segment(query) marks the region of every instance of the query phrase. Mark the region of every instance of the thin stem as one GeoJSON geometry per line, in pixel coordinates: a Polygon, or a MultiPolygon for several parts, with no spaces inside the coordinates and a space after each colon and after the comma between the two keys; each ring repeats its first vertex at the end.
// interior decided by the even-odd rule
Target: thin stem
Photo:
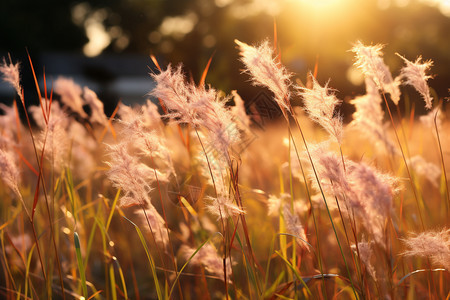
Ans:
{"type": "Polygon", "coordinates": [[[425,228],[423,219],[418,198],[416,189],[412,176],[410,172],[404,152],[397,131],[392,114],[387,101],[384,90],[382,90],[382,93],[385,104],[389,114],[390,118],[394,131],[399,147],[401,151],[402,157],[410,180],[411,186],[413,190],[414,195],[418,209],[418,211],[423,231],[425,228]]]}
{"type": "MultiPolygon", "coordinates": [[[[309,201],[310,205],[310,211],[313,218],[313,221],[316,235],[317,243],[318,263],[319,269],[322,275],[324,274],[323,269],[323,265],[321,253],[320,242],[319,230],[316,219],[310,192],[307,182],[306,177],[302,163],[300,159],[297,147],[290,127],[288,122],[288,124],[289,134],[293,144],[300,167],[302,175],[304,179],[306,195],[309,201]]],[[[327,295],[325,285],[325,277],[322,276],[322,283],[323,292],[325,296],[325,299],[327,299],[327,295]]]]}
{"type": "Polygon", "coordinates": [[[434,122],[436,131],[436,133],[439,149],[440,157],[443,171],[445,182],[446,194],[447,198],[446,207],[447,217],[447,221],[449,220],[448,215],[449,217],[450,196],[448,184],[447,176],[443,154],[442,146],[441,144],[439,132],[437,124],[437,112],[434,118],[434,122]]]}
{"type": "Polygon", "coordinates": [[[318,176],[316,169],[309,151],[306,140],[304,136],[303,131],[298,121],[294,116],[292,107],[290,105],[290,114],[292,115],[295,122],[300,132],[301,136],[303,142],[310,162],[312,167],[313,172],[317,181],[322,197],[324,201],[329,218],[340,250],[341,254],[343,258],[352,287],[353,292],[356,298],[359,299],[351,276],[350,270],[347,263],[341,244],[338,237],[337,231],[334,224],[328,205],[327,201],[318,176]]]}
{"type": "MultiPolygon", "coordinates": [[[[240,214],[240,218],[242,223],[243,228],[249,253],[248,257],[250,258],[251,266],[256,275],[256,269],[255,265],[260,268],[261,273],[264,273],[264,271],[257,261],[253,251],[252,247],[248,233],[248,228],[244,214],[240,214]]],[[[235,173],[231,168],[231,179],[234,185],[235,197],[237,203],[240,209],[244,210],[242,199],[240,194],[239,185],[239,175],[238,170],[239,172],[238,166],[235,173]]],[[[258,295],[262,291],[258,280],[256,280],[257,287],[258,291],[258,295]]],[[[237,230],[237,223],[236,228],[237,230]]]]}
{"type": "MultiPolygon", "coordinates": [[[[157,172],[155,168],[153,168],[158,188],[159,196],[160,201],[163,213],[163,216],[165,221],[165,225],[169,241],[169,244],[171,253],[172,263],[173,263],[176,276],[178,276],[177,265],[175,261],[175,257],[172,243],[169,231],[168,223],[166,214],[164,204],[162,200],[162,196],[160,184],[158,177],[157,172]]],[[[183,297],[180,283],[181,282],[177,281],[177,284],[180,296],[180,299],[183,299],[183,297]]],[[[154,160],[153,156],[150,156],[151,160],[154,165],[154,160]]]]}
{"type": "MultiPolygon", "coordinates": [[[[38,154],[31,125],[24,101],[23,91],[21,97],[23,107],[24,109],[30,135],[32,139],[32,143],[34,150],[36,158],[37,163],[40,170],[39,175],[39,179],[37,180],[42,180],[42,185],[44,193],[44,198],[49,219],[50,223],[50,227],[51,235],[55,252],[58,268],[60,282],[63,299],[65,299],[65,295],[62,274],[61,265],[55,240],[53,227],[53,223],[49,208],[45,183],[42,170],[42,164],[43,162],[39,160],[38,154]]],[[[31,223],[34,231],[34,225],[33,220],[30,216],[31,223]]],[[[38,248],[38,254],[40,254],[37,241],[36,239],[37,250],[38,248]]],[[[41,263],[43,258],[40,257],[41,263]]],[[[42,266],[41,266],[43,271],[43,264],[42,266]]],[[[45,273],[44,271],[44,279],[45,277],[45,273]]]]}
{"type": "MultiPolygon", "coordinates": [[[[219,206],[220,221],[221,219],[223,236],[224,256],[223,260],[224,278],[224,287],[225,291],[226,299],[228,299],[228,284],[226,268],[226,249],[225,230],[225,226],[222,214],[220,207],[219,206]]],[[[203,143],[198,132],[197,128],[195,128],[195,131],[198,139],[200,143],[206,159],[207,160],[208,168],[210,173],[214,188],[216,197],[217,199],[218,195],[216,185],[214,177],[208,156],[203,144],[203,143]]]]}

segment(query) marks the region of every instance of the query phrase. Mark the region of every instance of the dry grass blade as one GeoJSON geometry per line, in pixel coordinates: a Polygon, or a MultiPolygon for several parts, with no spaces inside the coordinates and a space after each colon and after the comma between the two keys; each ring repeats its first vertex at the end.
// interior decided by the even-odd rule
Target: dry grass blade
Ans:
{"type": "Polygon", "coordinates": [[[45,107],[43,103],[42,102],[42,98],[39,86],[36,75],[34,69],[33,63],[32,62],[31,57],[27,49],[27,53],[29,61],[33,76],[37,94],[38,94],[38,97],[40,105],[45,122],[48,123],[48,117],[44,108],[45,107]]]}
{"type": "Polygon", "coordinates": [[[199,84],[200,87],[202,87],[205,83],[206,78],[211,62],[214,55],[214,52],[209,59],[206,65],[204,70],[203,71],[199,84]]]}

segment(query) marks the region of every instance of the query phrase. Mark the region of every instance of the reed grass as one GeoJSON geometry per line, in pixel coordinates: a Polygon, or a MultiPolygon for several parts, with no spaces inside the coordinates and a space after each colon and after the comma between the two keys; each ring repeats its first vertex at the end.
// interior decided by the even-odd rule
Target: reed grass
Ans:
{"type": "Polygon", "coordinates": [[[344,125],[330,81],[322,85],[317,79],[318,61],[303,86],[295,86],[292,75],[283,64],[275,33],[273,47],[267,39],[255,47],[236,40],[245,72],[279,107],[281,117],[265,123],[264,128],[254,124],[263,117],[254,106],[245,107],[237,91],[232,93],[236,104],[233,108],[231,99],[207,84],[213,55],[208,61],[197,82],[187,80],[182,66],[164,68],[151,56],[158,70],[152,77],[157,85],[148,95],[159,100],[132,107],[119,103],[110,117],[102,113],[103,104],[88,87],[83,89],[69,78],[56,78],[54,93],[47,94],[47,79],[43,73],[44,87],[39,87],[36,73],[29,54],[29,69],[22,70],[9,58],[0,65],[4,80],[13,86],[24,111],[20,113],[15,99],[12,106],[0,105],[0,230],[1,264],[0,295],[4,299],[287,299],[447,299],[450,294],[450,268],[449,192],[447,174],[449,138],[445,133],[450,126],[444,104],[428,85],[430,61],[410,61],[398,54],[406,65],[393,76],[382,58],[381,45],[365,46],[361,41],[355,44],[356,63],[366,78],[366,94],[349,102],[357,109],[350,124],[344,125]],[[35,107],[27,105],[28,99],[36,95],[25,95],[20,82],[21,72],[32,72],[40,105],[35,107]],[[404,93],[401,84],[413,85],[418,95],[404,93]],[[419,116],[416,109],[422,106],[431,111],[428,116],[419,116]],[[292,102],[297,97],[304,103],[294,108],[292,102]],[[395,118],[390,108],[391,99],[397,110],[395,118]],[[403,117],[399,106],[404,103],[407,108],[403,117]],[[83,109],[91,105],[90,114],[83,109]],[[384,120],[386,112],[390,122],[384,120]]]}

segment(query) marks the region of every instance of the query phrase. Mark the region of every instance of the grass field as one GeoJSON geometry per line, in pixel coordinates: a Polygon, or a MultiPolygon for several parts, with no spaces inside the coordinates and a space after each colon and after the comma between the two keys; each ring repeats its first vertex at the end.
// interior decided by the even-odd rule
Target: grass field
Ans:
{"type": "Polygon", "coordinates": [[[432,73],[432,62],[419,58],[413,62],[399,55],[404,67],[392,75],[382,58],[382,46],[356,42],[348,55],[355,55],[355,65],[365,77],[366,93],[349,100],[355,109],[350,122],[344,124],[339,108],[341,103],[328,83],[317,81],[317,69],[308,74],[291,74],[281,63],[279,54],[267,40],[254,47],[236,40],[242,64],[252,84],[260,87],[266,97],[251,102],[242,100],[235,90],[228,96],[207,84],[208,65],[198,83],[187,78],[181,66],[161,66],[153,59],[160,72],[151,74],[157,85],[148,95],[159,102],[130,107],[119,103],[112,116],[105,116],[102,102],[89,87],[80,87],[70,79],[60,77],[37,88],[40,106],[30,106],[20,83],[21,72],[30,72],[36,77],[31,60],[20,65],[5,58],[0,68],[4,78],[18,93],[12,107],[1,104],[0,129],[0,215],[1,269],[0,294],[2,299],[390,299],[448,299],[450,295],[450,260],[449,195],[447,173],[450,143],[444,95],[436,95],[426,82],[432,73]],[[428,113],[420,116],[415,109],[424,106],[428,113]],[[292,107],[292,99],[301,99],[302,106],[292,107]],[[271,115],[263,110],[267,105],[273,108],[271,115]],[[52,85],[52,93],[40,93],[52,85]]]}

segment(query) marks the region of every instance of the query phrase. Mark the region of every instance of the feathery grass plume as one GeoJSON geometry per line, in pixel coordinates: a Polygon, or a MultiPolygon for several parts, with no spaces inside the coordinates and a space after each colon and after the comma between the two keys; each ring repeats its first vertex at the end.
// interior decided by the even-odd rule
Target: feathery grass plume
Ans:
{"type": "Polygon", "coordinates": [[[252,83],[256,86],[263,86],[269,89],[275,96],[275,100],[283,111],[290,110],[290,105],[289,101],[290,95],[289,86],[291,85],[290,76],[285,67],[274,56],[273,49],[267,40],[262,42],[260,46],[254,47],[235,39],[235,42],[239,47],[242,62],[243,62],[246,68],[245,71],[252,77],[252,83]]]}
{"type": "Polygon", "coordinates": [[[182,110],[182,104],[187,103],[189,96],[189,90],[185,83],[185,78],[182,72],[182,67],[181,63],[175,70],[170,63],[166,70],[162,71],[158,74],[151,74],[152,78],[156,81],[156,87],[149,93],[154,96],[161,99],[166,104],[168,109],[176,111],[182,110]]]}
{"type": "MultiPolygon", "coordinates": [[[[164,220],[154,207],[151,205],[144,211],[138,208],[135,212],[136,217],[138,218],[138,222],[143,225],[141,228],[144,228],[145,231],[149,231],[151,230],[150,234],[154,237],[156,243],[166,246],[168,245],[169,241],[168,233],[165,224],[164,220]],[[149,229],[148,222],[151,225],[149,229]]],[[[163,248],[166,249],[166,247],[163,248]]]]}
{"type": "MultiPolygon", "coordinates": [[[[283,193],[279,195],[281,196],[269,195],[269,196],[267,200],[267,206],[268,210],[267,215],[270,216],[274,216],[278,217],[279,216],[284,205],[291,201],[291,195],[286,193],[283,193]]],[[[294,214],[295,214],[299,215],[307,212],[309,208],[307,204],[300,202],[302,201],[295,201],[293,202],[294,208],[294,214]]]]}
{"type": "Polygon", "coordinates": [[[122,133],[124,139],[131,143],[132,143],[133,147],[139,151],[142,156],[167,159],[169,158],[169,151],[165,145],[161,137],[156,134],[156,131],[146,131],[143,123],[140,119],[136,119],[133,123],[124,124],[126,125],[122,133]]]}
{"type": "Polygon", "coordinates": [[[438,188],[440,184],[441,172],[441,167],[431,162],[427,162],[422,156],[418,155],[416,155],[409,160],[409,162],[416,173],[426,178],[434,187],[438,188]]]}
{"type": "Polygon", "coordinates": [[[7,152],[0,148],[0,177],[4,184],[10,188],[19,199],[26,214],[30,218],[30,214],[25,203],[19,188],[20,180],[21,182],[20,171],[14,157],[11,153],[7,152]]]}
{"type": "Polygon", "coordinates": [[[200,117],[203,121],[202,126],[207,130],[207,143],[214,148],[218,155],[224,156],[227,162],[230,162],[229,153],[229,148],[240,141],[241,135],[237,125],[234,120],[231,112],[225,106],[225,99],[219,99],[217,94],[214,98],[206,98],[198,102],[199,104],[204,103],[201,107],[203,107],[199,114],[200,117]]]}
{"type": "Polygon", "coordinates": [[[393,207],[393,197],[398,191],[398,180],[390,175],[384,174],[369,166],[363,163],[352,163],[347,169],[350,175],[348,178],[352,191],[356,194],[358,203],[361,203],[364,210],[362,216],[366,222],[365,227],[369,229],[373,234],[376,241],[382,245],[384,240],[384,231],[386,220],[391,215],[393,207]]]}
{"type": "MultiPolygon", "coordinates": [[[[12,135],[7,133],[3,134],[0,134],[0,149],[4,150],[4,151],[9,153],[13,153],[14,149],[14,147],[17,147],[18,145],[14,140],[12,135]]],[[[0,131],[4,129],[2,128],[0,128],[0,131]]]]}
{"type": "Polygon", "coordinates": [[[20,131],[22,126],[19,122],[19,128],[13,124],[16,124],[16,112],[13,106],[10,107],[0,102],[0,111],[4,111],[4,115],[0,115],[0,149],[7,151],[12,151],[16,145],[17,147],[15,137],[20,131]]]}
{"type": "MultiPolygon", "coordinates": [[[[59,120],[61,121],[65,120],[63,125],[64,129],[69,127],[69,123],[71,122],[65,111],[61,107],[58,101],[53,101],[51,107],[51,109],[50,118],[54,118],[59,120]]],[[[39,127],[39,128],[43,130],[45,129],[47,125],[41,110],[40,106],[37,106],[33,105],[28,107],[28,111],[30,112],[33,119],[39,127]]]]}
{"type": "MultiPolygon", "coordinates": [[[[205,148],[208,160],[202,150],[199,150],[196,156],[195,155],[196,162],[200,170],[201,175],[206,178],[207,182],[211,187],[215,185],[218,191],[223,190],[227,190],[226,182],[228,178],[227,167],[226,169],[227,164],[223,156],[217,155],[217,152],[211,151],[207,149],[213,149],[211,145],[206,145],[205,148]]],[[[206,139],[203,133],[199,132],[199,135],[202,140],[206,139]]]]}
{"type": "Polygon", "coordinates": [[[108,179],[112,182],[114,186],[121,189],[124,193],[120,200],[119,206],[126,207],[136,205],[141,205],[145,207],[152,206],[149,194],[152,190],[150,185],[155,179],[154,171],[151,168],[144,164],[139,162],[136,158],[130,155],[127,150],[127,143],[120,143],[120,144],[109,146],[110,162],[105,163],[111,168],[107,173],[108,179]]]}
{"type": "MultiPolygon", "coordinates": [[[[218,254],[215,248],[211,244],[207,243],[199,250],[191,260],[190,264],[197,266],[203,266],[207,272],[216,276],[223,281],[224,279],[224,271],[223,260],[218,254]]],[[[189,259],[196,250],[186,245],[182,245],[179,250],[181,255],[187,260],[189,259]]],[[[231,277],[232,269],[230,264],[227,264],[226,267],[227,281],[231,282],[231,277]]]]}
{"type": "Polygon", "coordinates": [[[233,116],[230,110],[225,107],[225,105],[227,98],[221,97],[219,93],[214,89],[201,87],[197,88],[194,86],[190,86],[190,103],[192,111],[195,116],[196,122],[190,124],[195,125],[200,125],[206,129],[206,137],[210,146],[229,161],[228,150],[231,145],[239,141],[240,137],[240,134],[236,124],[233,120],[233,116]]]}
{"type": "Polygon", "coordinates": [[[362,70],[363,74],[374,81],[379,89],[390,94],[391,99],[397,106],[400,99],[400,91],[399,87],[400,83],[400,77],[393,78],[388,67],[384,62],[382,57],[384,55],[381,51],[384,46],[379,44],[371,46],[364,46],[361,41],[357,41],[351,51],[356,54],[356,58],[355,65],[362,70]]]}
{"type": "Polygon", "coordinates": [[[10,60],[10,63],[7,63],[5,58],[3,56],[3,64],[0,64],[0,72],[1,72],[3,76],[3,80],[11,85],[19,96],[22,102],[24,101],[22,97],[22,87],[20,83],[20,74],[19,69],[20,65],[18,62],[14,65],[10,60]]]}
{"type": "Polygon", "coordinates": [[[3,111],[4,115],[0,115],[0,128],[7,130],[11,133],[16,133],[17,131],[17,127],[12,125],[16,123],[16,112],[14,107],[12,106],[8,106],[3,103],[0,103],[0,111],[3,111]]]}
{"type": "Polygon", "coordinates": [[[236,125],[232,120],[232,114],[225,106],[226,98],[221,97],[217,91],[213,88],[197,87],[193,84],[186,83],[180,66],[175,70],[169,65],[166,71],[162,71],[158,74],[152,75],[157,84],[150,94],[162,100],[170,112],[166,116],[176,120],[177,123],[186,123],[190,124],[196,128],[202,126],[207,129],[207,136],[211,146],[229,161],[228,148],[239,140],[239,131],[236,125]]]}
{"type": "Polygon", "coordinates": [[[160,133],[157,134],[162,134],[163,130],[163,124],[161,116],[158,111],[158,107],[148,99],[145,105],[139,106],[130,107],[122,103],[119,104],[118,114],[120,117],[120,123],[125,124],[130,124],[134,123],[138,118],[143,125],[143,130],[147,131],[156,130],[160,133]]]}
{"type": "Polygon", "coordinates": [[[412,85],[422,96],[426,104],[425,108],[426,107],[429,111],[432,107],[432,100],[427,82],[428,79],[432,78],[432,76],[425,74],[428,70],[434,63],[430,60],[424,61],[423,63],[421,62],[422,58],[420,55],[415,62],[411,62],[404,57],[397,53],[396,54],[401,58],[402,58],[406,65],[401,70],[401,76],[407,80],[403,84],[412,85]]]}
{"type": "Polygon", "coordinates": [[[236,132],[231,127],[235,127],[231,119],[231,113],[225,107],[226,99],[221,98],[218,94],[216,90],[212,88],[196,87],[192,84],[186,83],[180,66],[175,70],[169,65],[166,71],[162,71],[161,73],[152,75],[157,84],[150,94],[161,99],[169,110],[168,117],[177,119],[177,123],[188,123],[194,126],[204,126],[211,132],[212,139],[218,143],[218,147],[223,151],[228,148],[233,138],[234,138],[230,132],[236,132]]]}
{"type": "MultiPolygon", "coordinates": [[[[362,222],[365,228],[372,234],[374,238],[380,245],[384,245],[384,241],[383,237],[386,219],[390,216],[392,210],[394,194],[398,191],[396,178],[382,173],[363,163],[357,163],[347,159],[345,161],[346,167],[345,171],[342,164],[342,158],[333,153],[324,149],[322,145],[312,145],[310,148],[310,153],[315,165],[320,182],[325,193],[334,197],[344,204],[340,208],[355,214],[362,222]]],[[[313,184],[316,184],[314,174],[310,174],[313,184]]]]}
{"type": "Polygon", "coordinates": [[[365,79],[366,87],[366,95],[357,97],[349,102],[355,106],[355,111],[352,115],[353,119],[350,123],[349,126],[359,131],[374,144],[377,146],[382,145],[391,155],[395,155],[399,154],[397,149],[387,135],[386,126],[383,124],[384,114],[382,107],[382,99],[372,79],[367,78],[365,79]]]}
{"type": "MultiPolygon", "coordinates": [[[[149,157],[153,160],[155,158],[159,158],[162,163],[168,168],[168,173],[176,174],[173,164],[170,153],[162,137],[158,135],[156,130],[149,130],[144,123],[144,115],[142,113],[136,113],[134,119],[127,121],[119,121],[123,126],[121,133],[123,140],[137,150],[139,155],[145,157],[149,157]]],[[[167,175],[157,179],[165,179],[169,176],[167,175]]]]}
{"type": "Polygon", "coordinates": [[[335,138],[339,145],[342,143],[343,128],[341,115],[335,115],[335,109],[342,101],[337,98],[328,86],[328,81],[323,88],[314,77],[310,74],[313,85],[311,89],[302,87],[297,87],[299,90],[299,94],[303,99],[306,111],[312,120],[322,126],[329,134],[335,138]]]}
{"type": "Polygon", "coordinates": [[[81,87],[77,84],[72,79],[60,76],[55,80],[54,85],[54,93],[61,95],[61,101],[74,112],[78,113],[81,117],[86,118],[88,117],[83,108],[84,102],[81,96],[82,95],[82,91],[81,87]]]}
{"type": "Polygon", "coordinates": [[[450,271],[450,229],[445,228],[440,231],[431,231],[423,232],[419,234],[415,234],[403,240],[408,249],[402,254],[409,256],[418,256],[430,258],[433,263],[437,265],[442,266],[447,270],[450,271]]]}
{"type": "Polygon", "coordinates": [[[68,166],[70,154],[69,155],[70,146],[69,148],[70,141],[70,137],[66,127],[65,127],[68,122],[67,117],[63,115],[59,116],[55,115],[51,115],[50,119],[46,128],[42,130],[38,140],[39,148],[45,150],[45,155],[52,165],[57,173],[60,173],[64,167],[68,166]]]}
{"type": "Polygon", "coordinates": [[[122,103],[119,103],[118,114],[119,115],[121,120],[127,122],[132,122],[138,112],[134,109],[133,108],[122,103]]]}
{"type": "Polygon", "coordinates": [[[358,250],[355,244],[351,244],[351,249],[355,252],[353,253],[358,254],[359,251],[359,257],[362,263],[365,265],[366,269],[371,277],[376,281],[377,280],[376,273],[375,269],[371,263],[371,258],[373,254],[373,250],[372,246],[373,242],[367,242],[363,240],[364,241],[358,242],[358,250]]]}
{"type": "Polygon", "coordinates": [[[121,121],[127,123],[131,123],[135,121],[138,117],[143,122],[144,126],[147,130],[156,129],[161,130],[162,122],[161,116],[158,111],[158,107],[153,103],[149,100],[147,100],[146,104],[141,106],[142,107],[137,106],[133,108],[122,103],[119,104],[119,108],[118,113],[121,121]]]}
{"type": "MultiPolygon", "coordinates": [[[[310,154],[315,166],[319,180],[325,194],[328,195],[335,196],[339,199],[349,198],[352,193],[350,186],[346,179],[346,173],[342,164],[342,159],[332,152],[324,150],[327,146],[327,141],[320,144],[312,144],[307,146],[310,148],[310,154]]],[[[319,187],[312,170],[309,171],[309,177],[315,189],[319,192],[319,187]]],[[[328,201],[329,208],[337,208],[337,205],[331,205],[335,201],[328,201]]],[[[350,204],[350,200],[344,207],[345,208],[350,204]]],[[[319,201],[323,202],[322,197],[320,197],[319,201]]],[[[357,201],[354,205],[358,204],[357,201]]]]}
{"type": "Polygon", "coordinates": [[[106,125],[107,122],[107,118],[104,112],[104,107],[103,102],[99,99],[98,98],[96,93],[87,87],[84,87],[83,92],[84,99],[85,101],[89,106],[91,110],[91,115],[89,119],[91,123],[97,122],[98,123],[102,125],[106,125]]]}
{"type": "Polygon", "coordinates": [[[267,201],[268,213],[267,211],[268,216],[279,216],[281,207],[282,207],[283,201],[284,199],[288,197],[290,198],[290,195],[283,193],[285,194],[282,194],[278,197],[274,195],[269,195],[269,197],[267,201]]]}
{"type": "Polygon", "coordinates": [[[71,170],[73,175],[79,178],[84,178],[93,172],[97,166],[97,160],[96,156],[98,147],[98,142],[90,135],[85,127],[81,124],[73,119],[70,119],[69,125],[67,130],[67,134],[71,142],[71,150],[70,154],[71,162],[71,170]]]}
{"type": "Polygon", "coordinates": [[[200,167],[202,175],[206,178],[209,185],[216,187],[217,197],[209,196],[206,197],[208,211],[218,219],[226,218],[235,216],[246,213],[245,211],[235,204],[229,192],[229,186],[226,184],[229,179],[226,167],[226,163],[223,156],[218,156],[213,152],[207,152],[206,155],[208,155],[209,165],[205,155],[200,153],[196,156],[200,167]]]}
{"type": "Polygon", "coordinates": [[[15,159],[12,153],[7,152],[0,148],[0,176],[4,183],[16,194],[20,195],[19,190],[20,176],[20,172],[18,167],[16,164],[15,159]]]}
{"type": "Polygon", "coordinates": [[[193,97],[192,93],[195,88],[192,84],[187,84],[180,65],[175,69],[169,64],[166,70],[162,71],[158,74],[151,74],[156,83],[156,87],[149,93],[152,95],[162,100],[169,111],[167,117],[178,119],[178,123],[188,123],[196,126],[200,125],[201,121],[198,116],[198,109],[201,107],[195,107],[193,106],[198,99],[198,97],[193,97]]]}
{"type": "MultiPolygon", "coordinates": [[[[300,237],[303,241],[302,241],[298,239],[296,239],[300,246],[306,246],[303,242],[308,240],[307,239],[305,231],[303,226],[301,223],[300,218],[296,214],[291,212],[291,210],[290,205],[284,203],[282,211],[286,226],[287,232],[293,235],[300,237]]],[[[309,247],[305,247],[305,248],[309,251],[309,247]]]]}
{"type": "Polygon", "coordinates": [[[143,117],[142,121],[147,128],[154,128],[158,127],[161,123],[161,116],[158,110],[158,106],[151,101],[152,100],[147,100],[145,105],[141,106],[142,111],[142,115],[143,117]]]}
{"type": "Polygon", "coordinates": [[[240,214],[245,214],[246,212],[233,202],[233,198],[229,191],[229,187],[227,183],[229,179],[226,166],[226,162],[222,156],[218,156],[213,152],[206,152],[209,162],[209,166],[204,153],[199,152],[196,158],[199,165],[202,176],[206,178],[209,185],[211,186],[215,186],[217,193],[217,197],[209,196],[205,197],[207,210],[219,220],[225,218],[236,216],[240,214]]]}
{"type": "Polygon", "coordinates": [[[97,146],[96,142],[88,134],[85,128],[78,122],[68,116],[64,110],[60,106],[58,101],[52,102],[50,117],[46,125],[40,106],[30,106],[28,109],[36,123],[42,131],[37,139],[38,143],[38,147],[42,150],[45,141],[45,157],[53,164],[54,170],[58,173],[71,162],[71,169],[73,174],[82,175],[84,178],[95,166],[95,162],[92,156],[97,146]],[[71,157],[71,161],[67,160],[71,157]]]}
{"type": "Polygon", "coordinates": [[[230,196],[228,192],[223,191],[219,192],[219,190],[217,197],[207,196],[206,198],[207,204],[206,206],[209,212],[217,218],[217,220],[225,219],[231,217],[238,216],[247,213],[232,201],[234,200],[230,196]]]}

